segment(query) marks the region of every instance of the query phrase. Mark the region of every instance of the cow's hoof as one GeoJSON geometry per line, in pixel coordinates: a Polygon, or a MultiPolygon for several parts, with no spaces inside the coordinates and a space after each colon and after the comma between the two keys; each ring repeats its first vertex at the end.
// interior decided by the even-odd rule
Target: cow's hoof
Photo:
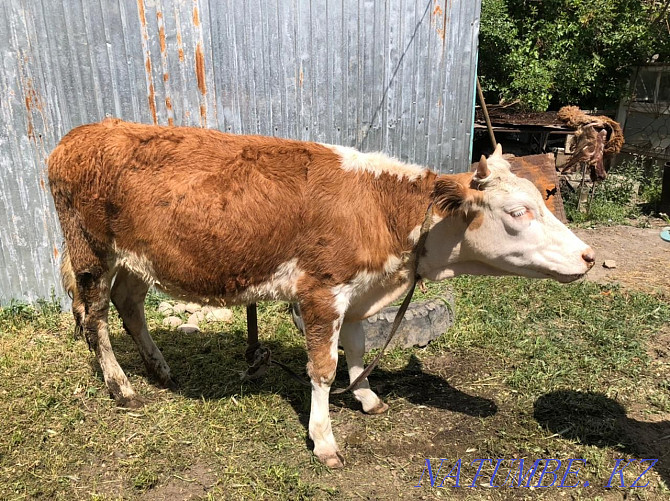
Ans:
{"type": "Polygon", "coordinates": [[[320,462],[326,466],[332,469],[338,469],[344,467],[344,459],[342,455],[338,452],[334,454],[322,454],[317,456],[320,462]]]}
{"type": "Polygon", "coordinates": [[[169,377],[161,379],[159,384],[163,388],[173,391],[177,391],[179,387],[178,383],[172,378],[168,376],[169,377]]]}
{"type": "Polygon", "coordinates": [[[363,409],[365,413],[371,415],[376,415],[385,413],[389,408],[389,406],[384,402],[380,400],[378,404],[371,409],[367,410],[363,409]]]}
{"type": "Polygon", "coordinates": [[[121,397],[117,399],[117,403],[119,407],[130,409],[138,409],[144,406],[147,402],[147,400],[136,395],[132,397],[121,397]]]}

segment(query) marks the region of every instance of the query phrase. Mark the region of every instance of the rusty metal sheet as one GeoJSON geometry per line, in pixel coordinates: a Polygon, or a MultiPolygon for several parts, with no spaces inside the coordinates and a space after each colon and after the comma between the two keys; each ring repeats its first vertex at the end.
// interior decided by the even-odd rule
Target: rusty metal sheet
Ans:
{"type": "MultiPolygon", "coordinates": [[[[538,189],[542,195],[546,206],[561,222],[566,223],[567,220],[561,195],[558,177],[556,170],[555,156],[549,152],[548,154],[543,154],[523,156],[518,157],[505,155],[511,166],[511,171],[520,177],[530,180],[538,189]]],[[[477,164],[475,163],[470,168],[474,170],[477,164]]]]}
{"type": "Polygon", "coordinates": [[[552,153],[544,154],[532,155],[520,157],[516,157],[509,159],[511,169],[516,175],[527,179],[534,183],[542,195],[546,205],[549,209],[561,222],[566,223],[567,221],[560,191],[560,187],[555,165],[555,158],[552,153]]]}

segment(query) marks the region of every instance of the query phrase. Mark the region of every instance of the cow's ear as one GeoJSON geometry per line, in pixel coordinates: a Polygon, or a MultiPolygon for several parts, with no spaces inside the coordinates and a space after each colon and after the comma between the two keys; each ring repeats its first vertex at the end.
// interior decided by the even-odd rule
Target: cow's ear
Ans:
{"type": "Polygon", "coordinates": [[[502,145],[499,143],[497,143],[493,154],[502,158],[502,145]]]}
{"type": "Polygon", "coordinates": [[[441,176],[436,180],[432,195],[433,202],[434,206],[445,214],[445,216],[452,214],[462,209],[467,198],[468,188],[453,178],[445,176],[441,176]]]}

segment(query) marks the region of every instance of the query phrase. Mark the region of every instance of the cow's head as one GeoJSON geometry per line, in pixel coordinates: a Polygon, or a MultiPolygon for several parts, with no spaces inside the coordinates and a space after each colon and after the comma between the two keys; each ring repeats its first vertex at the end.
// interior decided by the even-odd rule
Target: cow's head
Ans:
{"type": "Polygon", "coordinates": [[[529,181],[513,175],[499,145],[488,159],[482,158],[473,173],[437,177],[432,197],[436,214],[442,218],[430,231],[426,243],[426,254],[420,263],[419,271],[428,279],[439,279],[463,273],[474,274],[509,274],[535,278],[553,278],[562,282],[569,282],[580,278],[594,265],[595,253],[548,210],[538,189],[529,181]]]}

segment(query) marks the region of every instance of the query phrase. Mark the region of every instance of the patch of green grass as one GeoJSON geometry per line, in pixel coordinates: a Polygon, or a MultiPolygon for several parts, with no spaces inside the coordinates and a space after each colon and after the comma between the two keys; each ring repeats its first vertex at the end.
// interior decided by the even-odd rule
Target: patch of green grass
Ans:
{"type": "Polygon", "coordinates": [[[158,475],[154,472],[150,470],[140,471],[134,478],[133,481],[133,487],[137,490],[141,491],[145,491],[154,487],[158,484],[159,479],[158,475]]]}
{"type": "Polygon", "coordinates": [[[156,309],[161,302],[166,301],[173,301],[173,299],[165,293],[154,288],[151,288],[149,291],[145,300],[145,304],[146,308],[156,309]]]}
{"type": "MultiPolygon", "coordinates": [[[[146,495],[168,499],[188,495],[209,499],[307,499],[396,498],[413,494],[424,457],[463,457],[466,462],[476,457],[587,457],[591,476],[606,479],[615,458],[634,455],[629,439],[610,418],[584,420],[573,424],[572,432],[559,434],[573,407],[615,409],[640,408],[651,415],[667,416],[670,370],[648,355],[650,343],[670,321],[669,299],[588,283],[566,285],[521,279],[460,277],[441,285],[428,283],[427,297],[437,297],[450,287],[456,299],[456,325],[426,349],[394,349],[386,355],[370,380],[391,406],[389,413],[378,417],[365,416],[351,395],[333,396],[331,407],[334,433],[349,464],[345,470],[331,473],[310,454],[306,428],[311,393],[275,367],[262,380],[242,384],[246,330],[243,308],[234,308],[235,318],[231,324],[208,324],[202,333],[183,335],[163,328],[155,307],[164,297],[151,294],[146,311],[149,327],[180,385],[178,393],[157,388],[149,379],[132,340],[123,332],[121,321],[112,309],[109,328],[117,357],[137,391],[149,400],[140,410],[120,410],[108,396],[98,366],[84,341],[72,339],[72,316],[55,308],[14,304],[0,310],[0,499],[132,499],[146,495]],[[537,409],[556,418],[544,421],[536,416],[537,409]]],[[[272,355],[303,375],[306,359],[304,340],[292,324],[285,304],[259,304],[260,337],[274,350],[272,355]]],[[[466,494],[474,499],[519,497],[508,490],[474,490],[466,494]]],[[[651,499],[668,495],[656,475],[651,499]]],[[[336,384],[340,387],[346,380],[346,367],[341,361],[336,384]]],[[[591,496],[590,491],[578,490],[577,497],[591,496]]],[[[546,499],[557,493],[547,488],[546,499]]]]}
{"type": "Polygon", "coordinates": [[[29,325],[37,329],[44,329],[57,328],[60,324],[60,320],[61,306],[53,291],[50,299],[39,299],[33,304],[21,301],[12,300],[6,305],[0,308],[0,325],[6,329],[22,329],[29,325]]]}
{"type": "Polygon", "coordinates": [[[567,217],[570,222],[577,223],[620,224],[628,223],[631,218],[635,218],[643,214],[653,214],[657,213],[660,201],[662,182],[662,171],[660,166],[649,162],[644,156],[623,162],[612,169],[604,181],[597,183],[595,191],[589,203],[584,202],[587,210],[583,212],[577,209],[578,193],[570,190],[563,190],[562,194],[567,217]]]}
{"type": "Polygon", "coordinates": [[[670,322],[670,306],[665,302],[647,294],[623,291],[616,286],[606,286],[585,282],[565,286],[552,281],[534,281],[517,278],[460,277],[453,281],[458,289],[456,310],[458,321],[455,327],[439,340],[431,345],[431,350],[439,351],[474,348],[502,355],[509,360],[515,361],[514,367],[505,369],[507,383],[514,389],[535,393],[564,385],[569,386],[578,378],[580,389],[593,390],[600,388],[615,374],[622,380],[616,391],[632,391],[650,361],[646,351],[646,343],[650,336],[666,323],[670,322]]]}
{"type": "Polygon", "coordinates": [[[596,195],[587,213],[576,210],[576,195],[570,195],[566,201],[566,216],[570,222],[579,224],[588,223],[595,223],[609,225],[623,224],[627,223],[629,218],[639,217],[640,213],[636,206],[629,204],[622,205],[611,201],[599,195],[596,195]]]}

